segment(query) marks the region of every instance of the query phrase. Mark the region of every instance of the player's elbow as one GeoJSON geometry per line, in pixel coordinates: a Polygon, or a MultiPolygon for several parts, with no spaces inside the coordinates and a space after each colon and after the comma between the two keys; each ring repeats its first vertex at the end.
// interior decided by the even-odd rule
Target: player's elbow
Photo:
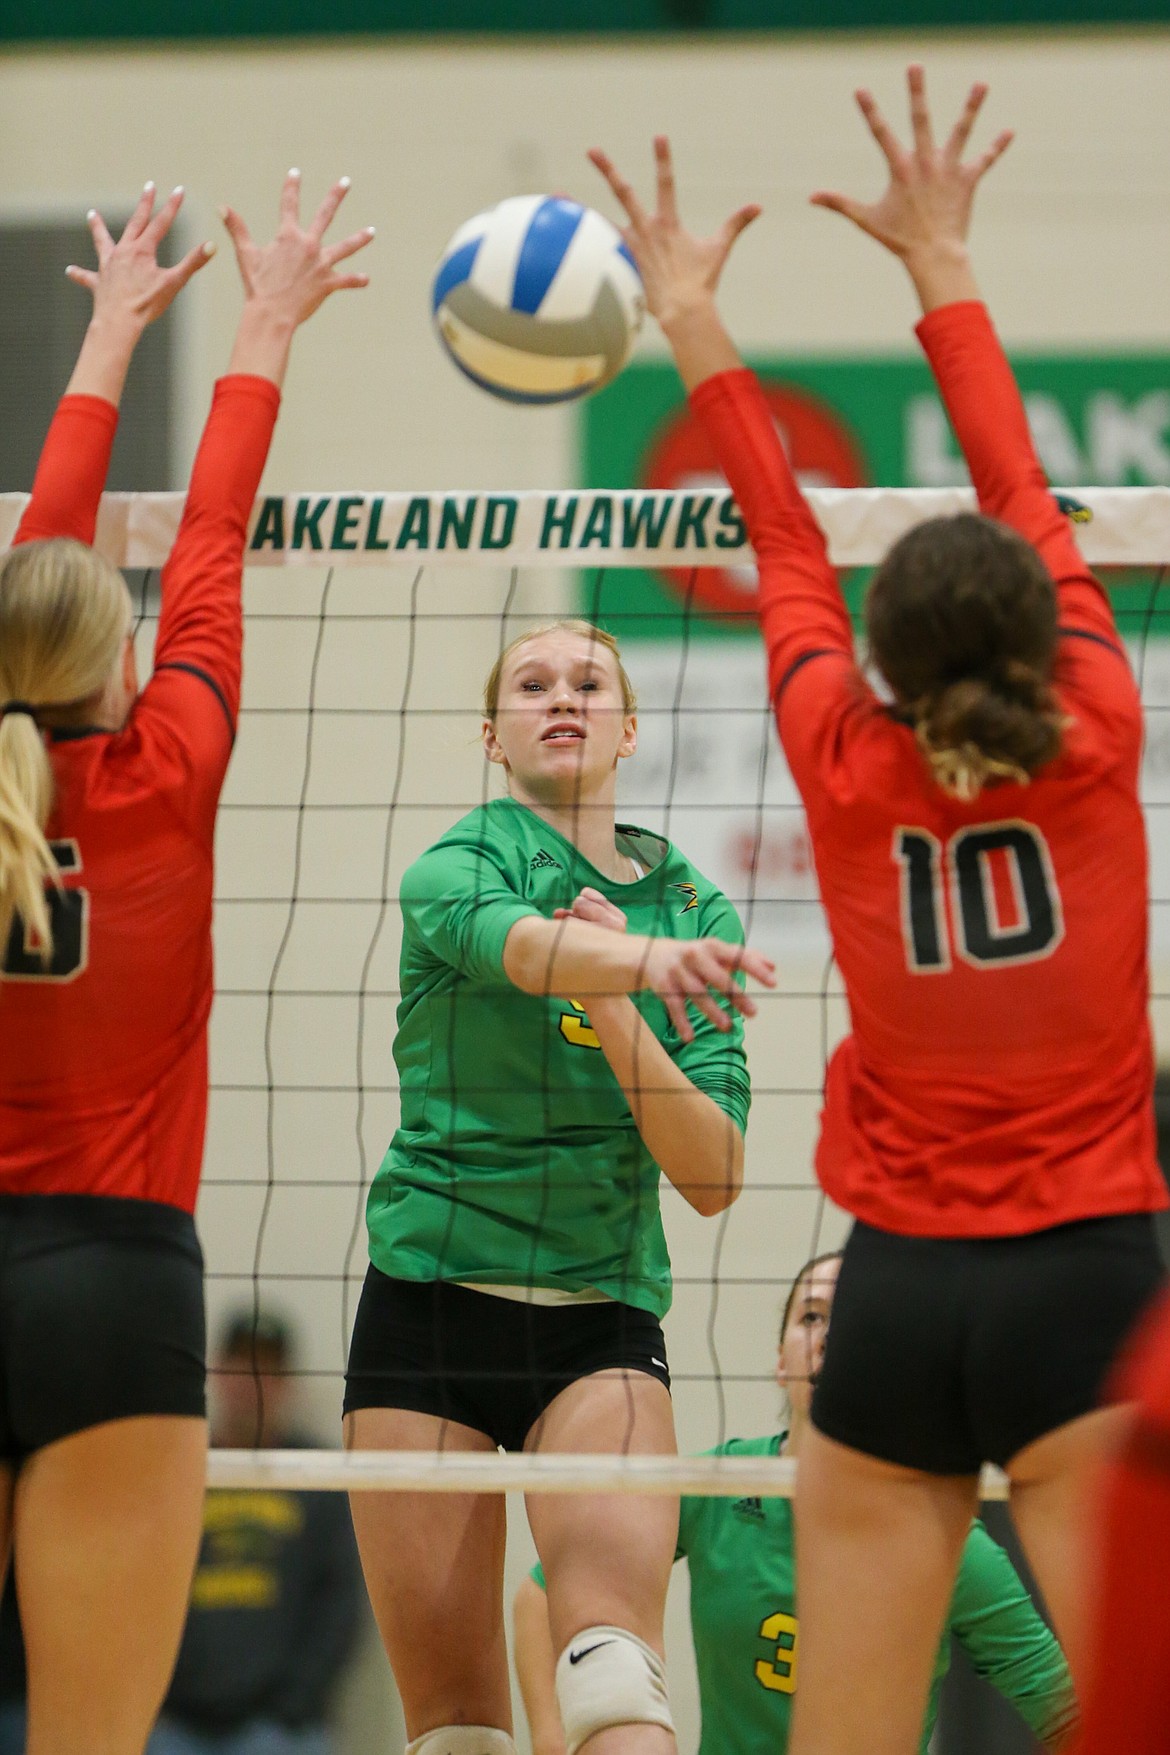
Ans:
{"type": "Polygon", "coordinates": [[[529,995],[547,995],[551,994],[552,956],[544,929],[547,923],[535,916],[517,920],[509,930],[505,940],[502,959],[503,972],[512,986],[529,995]]]}
{"type": "Polygon", "coordinates": [[[694,1210],[704,1217],[715,1217],[730,1208],[742,1193],[744,1168],[744,1138],[733,1122],[726,1118],[722,1138],[699,1176],[682,1185],[682,1192],[694,1210]]]}

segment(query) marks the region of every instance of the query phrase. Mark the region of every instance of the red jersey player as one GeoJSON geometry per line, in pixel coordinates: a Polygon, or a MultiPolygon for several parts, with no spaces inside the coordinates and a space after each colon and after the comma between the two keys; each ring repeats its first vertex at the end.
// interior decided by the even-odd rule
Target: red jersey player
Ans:
{"type": "Polygon", "coordinates": [[[757,210],[744,207],[705,243],[679,226],[667,142],[658,141],[658,212],[649,216],[603,154],[592,155],[624,207],[647,294],[741,506],[760,563],[760,613],[780,738],[803,799],[853,1028],[829,1066],[817,1164],[823,1187],[854,1216],[798,1491],[801,1656],[792,1755],[897,1755],[915,1746],[938,1639],[985,1459],[1007,1469],[1018,1530],[1076,1670],[1082,1586],[1081,1485],[1117,1419],[1096,1406],[1113,1355],[1161,1278],[1150,1213],[1166,1201],[1154,1154],[1146,947],[1146,850],[1137,788],[1142,726],[1139,698],[1104,594],[1087,570],[1036,460],[1019,396],[972,276],[964,246],[974,188],[1011,136],[966,165],[962,156],[986,89],[976,86],[945,148],[934,145],[921,68],[910,69],[914,151],[903,150],[866,92],[858,100],[891,171],[888,191],[871,207],[831,194],[813,199],[850,217],[905,261],[924,307],[919,333],[973,476],[982,515],[933,520],[900,539],[876,574],[865,603],[870,652],[889,692],[879,696],[856,663],[847,609],[754,377],[744,370],[715,310],[714,289],[732,243],[757,210]]]}
{"type": "Polygon", "coordinates": [[[369,241],[368,231],[327,247],[322,237],[347,188],[336,184],[307,230],[299,222],[299,174],[289,173],[275,242],[259,249],[233,212],[225,212],[246,292],[228,376],[220,381],[195,464],[179,536],[165,571],[154,675],[138,693],[126,586],[91,543],[127,366],[139,333],[212,252],[206,245],[169,271],[155,257],[182,199],[178,190],[155,216],[150,184],[118,244],[91,214],[99,267],[70,273],[93,292],[94,313],[74,374],[50,431],[16,547],[0,564],[0,1052],[0,1567],[15,1539],[29,1676],[29,1748],[140,1752],[173,1667],[199,1541],[205,1458],[202,1262],[192,1220],[207,1111],[206,1023],[211,1001],[212,832],[238,714],[241,640],[240,591],[247,520],[267,454],[293,332],[332,291],[367,281],[334,267],[369,241]]]}

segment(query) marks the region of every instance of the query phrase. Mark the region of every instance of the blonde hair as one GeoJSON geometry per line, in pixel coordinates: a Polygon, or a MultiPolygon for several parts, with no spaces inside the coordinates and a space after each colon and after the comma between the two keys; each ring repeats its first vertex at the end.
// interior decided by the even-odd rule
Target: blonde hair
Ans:
{"type": "Polygon", "coordinates": [[[613,635],[585,620],[573,618],[544,624],[529,630],[510,642],[497,657],[485,681],[483,696],[483,709],[485,718],[494,721],[498,710],[499,694],[504,667],[508,659],[524,644],[549,634],[564,632],[581,636],[611,653],[617,668],[623,699],[623,708],[626,714],[635,713],[637,705],[636,695],[622,660],[618,643],[613,635]]]}
{"type": "Polygon", "coordinates": [[[51,956],[52,934],[44,884],[61,885],[60,873],[44,834],[54,799],[53,774],[38,722],[27,712],[3,712],[11,702],[30,703],[38,713],[80,704],[101,692],[112,674],[130,624],[130,599],[118,570],[85,545],[65,538],[23,544],[0,562],[0,955],[8,941],[15,915],[19,915],[38,940],[44,962],[51,956]]]}

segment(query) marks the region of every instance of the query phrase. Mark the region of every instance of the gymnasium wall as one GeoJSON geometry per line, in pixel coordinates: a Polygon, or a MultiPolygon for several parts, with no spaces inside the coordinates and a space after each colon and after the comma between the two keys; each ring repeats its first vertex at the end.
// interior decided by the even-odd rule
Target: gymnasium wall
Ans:
{"type": "MultiPolygon", "coordinates": [[[[583,151],[598,142],[645,185],[652,131],[672,134],[686,217],[706,229],[748,198],[766,208],[728,269],[723,309],[740,344],[759,353],[907,351],[913,303],[900,269],[843,223],[805,204],[814,186],[876,190],[879,164],[849,99],[854,85],[870,82],[900,123],[904,62],[926,59],[939,115],[948,116],[973,77],[992,82],[986,131],[1011,123],[1020,137],[981,198],[975,237],[979,273],[1008,343],[1031,349],[1165,349],[1170,325],[1170,142],[1165,129],[1170,33],[1127,36],[792,40],[614,46],[359,43],[334,47],[27,52],[0,62],[0,214],[58,214],[130,201],[144,178],[189,187],[184,237],[220,236],[215,209],[229,199],[260,235],[272,221],[282,172],[300,164],[310,200],[341,172],[354,178],[345,221],[377,224],[370,291],[334,301],[299,338],[266,484],[270,489],[556,487],[576,479],[575,415],[511,409],[474,392],[444,360],[429,330],[427,291],[432,263],[458,222],[509,193],[545,189],[605,201],[583,151]]],[[[718,1239],[725,1273],[787,1277],[808,1252],[818,1208],[808,1171],[816,1102],[760,1098],[749,1143],[748,1190],[724,1229],[666,1203],[682,1290],[669,1334],[677,1374],[709,1373],[707,1284],[718,1239]],[[763,1183],[802,1183],[804,1191],[773,1197],[763,1183]]],[[[459,707],[459,718],[414,720],[409,733],[410,795],[435,804],[404,827],[391,869],[481,793],[474,698],[494,632],[455,639],[459,616],[502,603],[501,585],[449,572],[423,601],[456,620],[423,628],[413,706],[459,707]]],[[[333,1099],[289,1112],[262,1258],[274,1271],[340,1272],[354,1210],[353,1188],[307,1186],[355,1178],[352,1103],[333,1099]]],[[[210,1269],[249,1273],[263,1206],[265,1106],[253,1096],[216,1104],[201,1220],[210,1269]]],[[[181,305],[178,458],[188,466],[214,375],[225,367],[239,298],[227,244],[181,305]]],[[[763,1286],[725,1290],[715,1331],[723,1371],[757,1379],[727,1386],[729,1431],[768,1430],[777,1405],[768,1383],[777,1295],[763,1286]]],[[[820,982],[820,965],[794,958],[783,971],[786,994],[750,1033],[757,1080],[815,1088],[821,1067],[821,1008],[794,996],[820,982]]],[[[274,1281],[269,1289],[305,1326],[311,1404],[324,1431],[333,1429],[341,1342],[337,1288],[274,1281]]],[[[398,706],[405,664],[402,623],[364,640],[342,630],[325,653],[335,697],[398,706]]],[[[305,728],[273,719],[248,732],[227,796],[238,804],[298,796],[305,728]]],[[[286,896],[293,825],[238,810],[222,830],[223,882],[243,894],[268,881],[286,896]]],[[[304,700],[316,629],[309,623],[249,634],[249,702],[304,700]]],[[[384,795],[398,744],[374,734],[317,744],[315,793],[384,795]]],[[[352,1062],[353,1007],[341,1006],[323,1038],[308,1013],[281,1012],[275,1047],[298,1077],[352,1062]]],[[[262,1071],[263,1004],[227,999],[217,1007],[213,1053],[218,1076],[262,1071]]],[[[225,948],[263,984],[285,920],[279,908],[220,915],[225,948]]],[[[349,858],[378,859],[358,820],[311,832],[307,881],[344,896],[337,873],[349,858]]],[[[684,1751],[698,1740],[682,1581],[671,1605],[672,1674],[684,1751]]],[[[679,1384],[680,1443],[699,1449],[719,1436],[713,1387],[679,1384]]],[[[355,966],[359,933],[341,947],[302,909],[292,950],[307,979],[324,958],[355,966]]],[[[339,579],[337,601],[407,603],[405,584],[339,579]]],[[[320,583],[270,574],[262,598],[317,607],[320,583]]],[[[517,606],[557,608],[568,600],[564,576],[526,583],[517,606]]],[[[371,1011],[371,1068],[388,1067],[390,1006],[371,1011]]],[[[392,1123],[392,1101],[376,1099],[366,1120],[374,1160],[392,1123]]],[[[247,1283],[211,1280],[213,1314],[247,1283]]],[[[377,966],[393,982],[393,921],[377,966]]],[[[509,1585],[527,1551],[518,1518],[509,1585]]],[[[358,1724],[362,1748],[394,1747],[358,1724]]],[[[841,1235],[831,1214],[820,1241],[841,1235]]],[[[651,327],[640,347],[662,352],[651,327]]]]}

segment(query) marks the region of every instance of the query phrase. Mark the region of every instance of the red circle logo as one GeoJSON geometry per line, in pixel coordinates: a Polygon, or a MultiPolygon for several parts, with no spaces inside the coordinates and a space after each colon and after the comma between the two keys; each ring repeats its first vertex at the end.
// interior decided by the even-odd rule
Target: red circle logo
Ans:
{"type": "MultiPolygon", "coordinates": [[[[784,448],[802,487],[860,487],[868,484],[868,471],[857,440],[840,413],[807,391],[785,383],[762,380],[762,388],[784,448]]],[[[649,488],[688,491],[722,491],[728,487],[704,427],[685,403],[653,437],[644,460],[641,484],[649,488]]],[[[721,568],[661,569],[658,576],[677,594],[690,597],[700,607],[712,613],[741,615],[753,606],[757,587],[755,563],[748,561],[721,568]]]]}

